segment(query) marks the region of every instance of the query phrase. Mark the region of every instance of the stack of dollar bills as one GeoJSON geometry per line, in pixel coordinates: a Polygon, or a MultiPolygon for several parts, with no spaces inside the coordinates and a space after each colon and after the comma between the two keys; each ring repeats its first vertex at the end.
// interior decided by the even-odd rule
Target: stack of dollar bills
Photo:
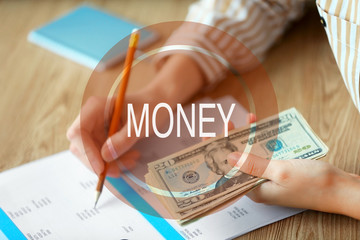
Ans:
{"type": "Polygon", "coordinates": [[[215,210],[222,204],[234,198],[245,194],[267,180],[243,173],[240,168],[231,166],[227,160],[227,155],[235,151],[249,153],[263,158],[283,160],[292,159],[319,159],[327,154],[328,148],[313,131],[303,117],[294,107],[275,115],[267,118],[248,126],[230,131],[227,137],[223,136],[213,138],[156,161],[148,163],[148,172],[145,177],[147,184],[151,190],[165,206],[171,215],[181,223],[186,222],[202,215],[211,210],[215,210]]]}

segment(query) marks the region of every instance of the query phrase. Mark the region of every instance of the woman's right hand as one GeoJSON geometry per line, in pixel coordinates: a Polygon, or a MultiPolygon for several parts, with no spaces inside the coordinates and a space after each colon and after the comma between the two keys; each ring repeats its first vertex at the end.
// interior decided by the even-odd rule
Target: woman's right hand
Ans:
{"type": "MultiPolygon", "coordinates": [[[[136,161],[139,157],[139,153],[130,148],[140,139],[146,135],[143,129],[139,137],[136,136],[134,126],[131,127],[131,137],[128,136],[127,117],[127,104],[131,103],[133,106],[137,124],[139,126],[143,109],[145,104],[149,104],[149,133],[152,134],[152,113],[155,106],[159,103],[163,102],[168,104],[171,108],[175,107],[177,103],[184,103],[196,93],[200,90],[203,85],[202,75],[196,64],[187,55],[172,55],[164,64],[151,83],[141,90],[135,93],[126,96],[120,126],[120,130],[109,138],[107,136],[108,127],[110,123],[110,114],[107,114],[105,109],[107,102],[113,107],[114,99],[110,99],[98,97],[90,97],[82,107],[79,114],[67,131],[67,137],[70,142],[70,151],[79,158],[82,162],[96,173],[99,174],[104,170],[104,161],[109,163],[107,174],[112,177],[117,177],[121,174],[118,165],[119,160],[127,168],[135,167],[136,161]]],[[[158,128],[167,120],[168,116],[167,111],[158,111],[156,118],[156,124],[158,128]]]]}
{"type": "MultiPolygon", "coordinates": [[[[107,136],[108,129],[110,124],[110,114],[106,112],[113,112],[106,109],[107,104],[111,110],[114,104],[114,98],[91,97],[86,101],[76,119],[67,131],[67,137],[70,142],[70,151],[75,155],[87,166],[92,169],[98,174],[102,172],[104,168],[104,161],[109,163],[107,172],[108,176],[117,177],[121,174],[118,165],[119,160],[127,168],[135,167],[136,161],[139,157],[139,152],[130,149],[136,142],[145,136],[145,120],[144,118],[140,131],[140,135],[136,135],[133,119],[131,119],[130,132],[128,129],[128,103],[131,103],[138,128],[143,112],[144,104],[149,104],[149,110],[148,114],[149,122],[149,134],[153,132],[152,125],[152,114],[154,107],[161,100],[153,96],[153,92],[146,92],[142,91],[137,93],[128,95],[125,100],[125,105],[122,114],[119,131],[114,134],[110,137],[107,136]]],[[[167,118],[166,112],[159,111],[157,115],[157,126],[161,126],[167,118]]]]}
{"type": "MultiPolygon", "coordinates": [[[[70,142],[70,151],[75,155],[88,167],[98,174],[102,172],[104,168],[104,161],[109,162],[107,174],[112,177],[117,177],[121,173],[117,163],[120,159],[124,165],[129,168],[133,167],[137,158],[139,157],[139,153],[135,151],[129,150],[135,143],[138,139],[133,136],[127,138],[126,125],[122,126],[119,131],[109,138],[107,138],[108,127],[110,123],[109,114],[107,114],[105,109],[107,104],[110,105],[110,110],[114,104],[114,99],[110,98],[94,97],[90,97],[83,106],[79,114],[67,131],[67,137],[70,142]]],[[[122,114],[121,122],[126,122],[126,118],[125,114],[122,114]]],[[[132,97],[126,97],[127,101],[132,97]]]]}

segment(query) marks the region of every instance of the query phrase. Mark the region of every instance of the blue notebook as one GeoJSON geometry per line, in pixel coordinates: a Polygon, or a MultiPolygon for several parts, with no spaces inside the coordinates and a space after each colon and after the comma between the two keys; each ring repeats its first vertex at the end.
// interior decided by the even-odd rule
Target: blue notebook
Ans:
{"type": "MultiPolygon", "coordinates": [[[[60,55],[93,69],[99,64],[96,70],[102,70],[124,59],[127,50],[128,42],[123,40],[119,45],[118,42],[131,34],[133,28],[140,28],[142,27],[129,21],[115,16],[90,6],[84,5],[57,19],[41,27],[30,32],[28,36],[28,40],[60,55]],[[100,61],[111,48],[113,48],[100,63],[100,61]]],[[[141,36],[139,44],[139,48],[144,47],[157,39],[157,35],[153,32],[141,30],[141,36]]]]}

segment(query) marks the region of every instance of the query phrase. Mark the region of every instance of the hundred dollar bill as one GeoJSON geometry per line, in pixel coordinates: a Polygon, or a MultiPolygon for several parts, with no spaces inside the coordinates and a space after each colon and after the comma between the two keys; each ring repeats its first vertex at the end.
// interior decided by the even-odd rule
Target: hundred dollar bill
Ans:
{"type": "Polygon", "coordinates": [[[263,180],[246,174],[231,166],[227,162],[226,158],[229,153],[234,151],[245,152],[250,152],[261,157],[269,159],[287,159],[304,158],[317,159],[325,155],[328,151],[327,147],[314,133],[308,124],[302,116],[295,108],[291,108],[276,115],[262,120],[245,128],[236,129],[230,132],[228,137],[217,137],[198,144],[179,152],[148,164],[148,169],[153,183],[156,182],[156,186],[152,186],[148,183],[155,193],[162,196],[163,200],[172,211],[178,213],[188,213],[194,210],[201,212],[212,205],[206,204],[235,191],[240,194],[236,189],[245,188],[251,184],[256,185],[263,180]]]}

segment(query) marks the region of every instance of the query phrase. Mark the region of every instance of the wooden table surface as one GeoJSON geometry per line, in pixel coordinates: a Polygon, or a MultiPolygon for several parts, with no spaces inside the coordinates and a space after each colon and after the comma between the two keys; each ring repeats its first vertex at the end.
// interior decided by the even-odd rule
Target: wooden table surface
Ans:
{"type": "MultiPolygon", "coordinates": [[[[0,4],[0,123],[1,129],[0,172],[51,154],[67,149],[69,144],[65,135],[66,130],[79,112],[85,87],[93,71],[32,44],[27,41],[29,31],[78,5],[80,1],[3,1],[0,4]]],[[[272,48],[264,64],[274,87],[280,111],[295,106],[303,115],[315,131],[329,147],[330,151],[323,160],[349,172],[360,174],[360,116],[353,104],[343,82],[315,8],[311,6],[304,18],[295,24],[277,45],[272,48]]],[[[343,216],[312,211],[308,211],[256,230],[237,239],[360,239],[360,221],[343,216]]],[[[192,1],[186,0],[131,0],[112,1],[100,0],[92,2],[96,5],[145,25],[166,21],[183,20],[187,12],[187,8],[192,1]]],[[[209,95],[220,96],[232,91],[232,79],[227,79],[209,95]]],[[[130,90],[134,91],[141,83],[131,85],[130,90]]]]}

